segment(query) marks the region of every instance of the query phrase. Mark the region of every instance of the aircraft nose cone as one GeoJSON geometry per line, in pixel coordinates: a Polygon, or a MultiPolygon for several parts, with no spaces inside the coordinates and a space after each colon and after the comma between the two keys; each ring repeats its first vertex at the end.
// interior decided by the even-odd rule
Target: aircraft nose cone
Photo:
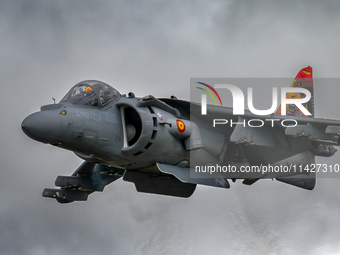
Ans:
{"type": "Polygon", "coordinates": [[[32,114],[25,118],[21,125],[23,131],[26,135],[35,140],[46,143],[51,143],[56,142],[57,137],[60,133],[61,123],[59,115],[57,113],[49,111],[44,111],[42,112],[37,112],[32,114]]]}

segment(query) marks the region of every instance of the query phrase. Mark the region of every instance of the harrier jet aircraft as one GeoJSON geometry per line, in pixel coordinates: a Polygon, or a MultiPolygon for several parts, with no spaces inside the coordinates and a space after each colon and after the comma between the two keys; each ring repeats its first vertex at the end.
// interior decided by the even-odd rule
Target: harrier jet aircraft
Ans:
{"type": "MultiPolygon", "coordinates": [[[[311,95],[311,100],[303,105],[313,116],[305,116],[299,108],[292,104],[286,104],[287,116],[280,115],[282,108],[269,115],[255,117],[264,123],[261,127],[253,128],[243,125],[211,125],[215,121],[214,116],[222,116],[232,121],[241,123],[254,118],[255,114],[247,110],[241,115],[233,114],[233,108],[206,104],[207,115],[202,115],[202,104],[177,99],[176,97],[166,98],[156,98],[150,94],[139,99],[132,92],[122,95],[115,89],[103,82],[92,80],[83,81],[75,85],[59,103],[42,106],[40,111],[29,115],[22,123],[22,129],[25,134],[34,140],[72,151],[84,161],[71,176],[58,176],[55,182],[56,189],[46,188],[43,192],[44,197],[54,198],[61,203],[67,203],[75,201],[86,201],[90,193],[97,191],[103,191],[104,187],[122,177],[124,181],[133,182],[138,192],[142,192],[181,197],[190,197],[198,184],[224,188],[230,188],[229,180],[242,179],[244,184],[250,185],[260,179],[273,178],[285,183],[310,190],[315,187],[315,171],[305,171],[306,167],[315,164],[315,156],[331,157],[337,150],[333,147],[339,145],[340,121],[314,118],[312,67],[306,67],[299,72],[290,88],[300,87],[307,89],[311,95]],[[189,173],[200,171],[215,165],[230,167],[237,171],[225,171],[213,175],[205,174],[200,177],[194,177],[189,173]],[[274,171],[240,172],[241,167],[263,167],[269,165],[273,167],[282,166],[289,170],[278,173],[274,171]],[[298,124],[282,126],[280,121],[287,117],[298,124]],[[270,122],[268,119],[279,120],[270,122]]],[[[304,94],[291,92],[286,94],[287,98],[303,98],[304,94]]],[[[200,83],[201,89],[212,88],[209,84],[200,83]]]]}

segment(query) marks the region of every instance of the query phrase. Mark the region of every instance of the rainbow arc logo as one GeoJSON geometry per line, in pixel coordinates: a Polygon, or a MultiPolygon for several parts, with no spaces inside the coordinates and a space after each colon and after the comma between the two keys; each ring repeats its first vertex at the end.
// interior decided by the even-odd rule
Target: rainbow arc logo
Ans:
{"type": "MultiPolygon", "coordinates": [[[[197,83],[205,86],[211,90],[217,97],[218,98],[221,105],[222,107],[222,102],[220,97],[216,90],[211,86],[207,84],[201,82],[197,82],[197,83]]],[[[217,105],[216,101],[212,93],[208,90],[204,88],[198,87],[195,88],[202,90],[208,94],[213,100],[215,104],[216,105],[217,105]]]]}

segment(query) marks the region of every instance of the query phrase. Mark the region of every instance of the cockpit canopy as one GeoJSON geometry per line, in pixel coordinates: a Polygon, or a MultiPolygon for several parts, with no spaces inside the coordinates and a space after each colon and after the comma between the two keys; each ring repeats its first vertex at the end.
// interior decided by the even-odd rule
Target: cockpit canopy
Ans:
{"type": "Polygon", "coordinates": [[[59,103],[68,102],[74,105],[102,106],[106,105],[107,103],[120,96],[120,94],[118,91],[107,84],[100,81],[92,80],[87,80],[79,83],[74,86],[64,97],[59,103]]]}

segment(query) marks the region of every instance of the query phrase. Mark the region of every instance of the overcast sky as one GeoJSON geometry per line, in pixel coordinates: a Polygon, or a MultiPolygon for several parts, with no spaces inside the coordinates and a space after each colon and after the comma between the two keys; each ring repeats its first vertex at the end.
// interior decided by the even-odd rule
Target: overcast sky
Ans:
{"type": "MultiPolygon", "coordinates": [[[[52,96],[59,101],[73,85],[82,80],[97,79],[110,84],[123,94],[132,91],[138,96],[150,94],[160,97],[176,96],[188,100],[190,77],[250,77],[293,78],[302,67],[310,65],[314,68],[314,76],[339,78],[340,5],[338,1],[162,1],[127,1],[53,0],[10,1],[4,0],[0,2],[0,80],[1,131],[0,186],[0,254],[7,254],[191,254],[340,254],[340,220],[340,179],[318,179],[315,191],[307,191],[275,181],[262,180],[249,187],[237,182],[228,190],[199,186],[191,198],[184,199],[137,193],[133,184],[120,180],[105,188],[103,193],[92,194],[88,201],[62,205],[51,199],[41,197],[44,187],[53,187],[57,175],[70,175],[83,162],[71,152],[36,142],[25,136],[20,127],[22,120],[31,113],[39,110],[41,105],[52,103],[52,96]]],[[[332,88],[315,88],[316,100],[316,116],[340,119],[338,97],[340,90],[334,83],[332,88]]],[[[330,164],[340,163],[340,153],[330,158],[316,160],[330,164]]]]}

